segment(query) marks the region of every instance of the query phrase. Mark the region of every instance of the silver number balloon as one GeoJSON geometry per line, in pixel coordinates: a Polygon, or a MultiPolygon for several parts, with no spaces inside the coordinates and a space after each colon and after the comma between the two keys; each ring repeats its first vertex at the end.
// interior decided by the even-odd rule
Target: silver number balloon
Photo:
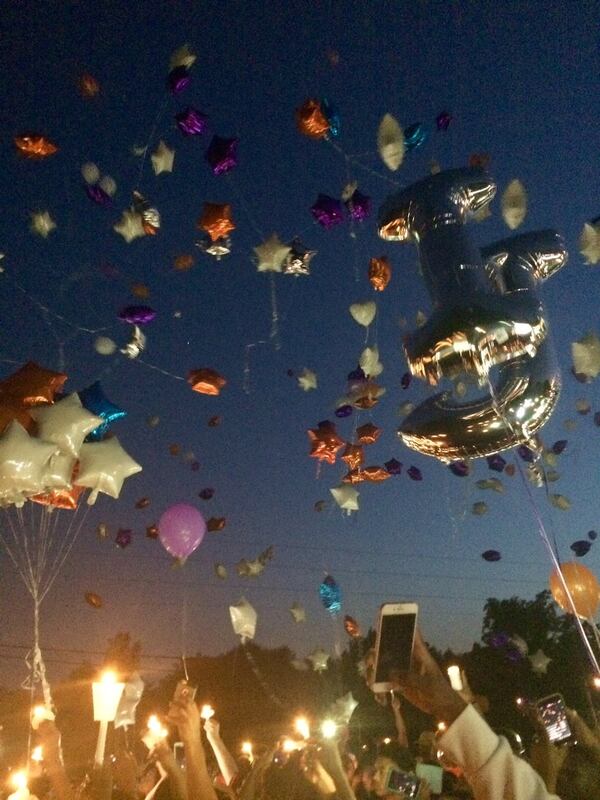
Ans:
{"type": "Polygon", "coordinates": [[[562,238],[553,231],[530,233],[504,240],[479,251],[467,236],[464,224],[470,215],[493,197],[496,188],[481,170],[467,169],[439,173],[389,198],[380,211],[379,233],[385,239],[417,242],[423,275],[435,308],[428,323],[406,339],[405,350],[410,369],[416,375],[435,385],[442,377],[476,376],[482,385],[488,383],[489,393],[477,402],[456,403],[447,392],[436,395],[418,406],[403,422],[399,432],[406,444],[417,451],[446,460],[490,455],[529,440],[550,417],[560,393],[560,378],[547,337],[548,327],[543,307],[537,293],[537,286],[565,264],[567,256],[562,238]],[[493,366],[499,366],[498,377],[492,383],[488,375],[493,366]]]}

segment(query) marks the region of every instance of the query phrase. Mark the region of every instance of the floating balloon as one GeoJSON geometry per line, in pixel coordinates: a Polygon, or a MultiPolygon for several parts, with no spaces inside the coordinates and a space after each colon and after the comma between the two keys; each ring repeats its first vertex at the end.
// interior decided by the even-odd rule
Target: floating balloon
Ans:
{"type": "Polygon", "coordinates": [[[178,256],[174,259],[173,264],[175,270],[180,271],[187,271],[192,268],[194,264],[194,257],[188,254],[183,254],[178,256]]]}
{"type": "Polygon", "coordinates": [[[361,222],[369,216],[371,212],[371,200],[369,196],[364,195],[357,190],[355,190],[350,197],[343,202],[352,220],[359,222],[361,222]]]}
{"type": "Polygon", "coordinates": [[[265,240],[262,244],[253,248],[257,258],[257,270],[260,272],[270,271],[275,272],[282,272],[284,261],[291,251],[291,247],[281,242],[277,234],[273,233],[269,239],[265,240]]]}
{"type": "Polygon", "coordinates": [[[78,393],[83,406],[89,411],[102,419],[103,423],[93,430],[87,437],[87,441],[101,441],[108,431],[113,422],[123,418],[127,415],[127,412],[113,404],[105,395],[99,381],[96,382],[78,393]]]}
{"type": "Polygon", "coordinates": [[[197,226],[202,230],[206,231],[213,243],[222,238],[226,237],[236,226],[232,219],[232,208],[230,204],[224,204],[204,203],[201,216],[198,221],[197,226]]]}
{"type": "Polygon", "coordinates": [[[182,133],[186,136],[202,135],[207,130],[208,122],[208,117],[196,109],[188,106],[186,109],[176,114],[175,118],[177,126],[182,133]]]}
{"type": "Polygon", "coordinates": [[[18,402],[26,407],[30,407],[53,402],[56,393],[61,391],[63,386],[67,379],[67,374],[54,372],[41,367],[34,362],[30,361],[6,378],[0,381],[0,398],[18,402]]]}
{"type": "Polygon", "coordinates": [[[470,473],[470,465],[463,461],[456,461],[449,464],[449,469],[455,476],[460,477],[467,477],[470,473]]]}
{"type": "Polygon", "coordinates": [[[141,471],[142,467],[129,456],[119,443],[116,437],[103,441],[82,445],[79,456],[79,471],[77,479],[78,485],[92,489],[87,503],[92,506],[97,498],[98,493],[104,493],[114,498],[118,497],[125,479],[141,471]]]}
{"type": "MultiPolygon", "coordinates": [[[[205,253],[214,257],[218,261],[231,252],[231,239],[227,236],[222,236],[213,241],[210,235],[206,235],[201,241],[196,243],[196,246],[200,248],[205,253]]],[[[177,311],[175,315],[176,317],[178,312],[177,311]]]]}
{"type": "Polygon", "coordinates": [[[86,592],[84,595],[85,601],[93,608],[97,609],[102,608],[103,604],[103,600],[102,600],[101,596],[93,592],[86,592]]]}
{"type": "Polygon", "coordinates": [[[482,553],[482,558],[489,562],[496,562],[501,560],[501,552],[494,550],[488,550],[482,553]]]}
{"type": "Polygon", "coordinates": [[[85,186],[85,190],[88,198],[98,205],[105,207],[111,207],[113,202],[111,196],[98,184],[85,186]]]}
{"type": "Polygon", "coordinates": [[[74,393],[51,405],[46,405],[31,409],[31,416],[37,424],[39,438],[52,443],[75,458],[77,456],[85,438],[100,425],[104,422],[103,418],[93,414],[83,407],[80,397],[74,393]]]}
{"type": "Polygon", "coordinates": [[[404,132],[405,150],[409,152],[423,145],[427,138],[427,132],[422,123],[416,123],[406,128],[404,132]]]}
{"type": "Polygon", "coordinates": [[[380,123],[378,131],[377,142],[379,154],[386,166],[392,171],[396,171],[403,161],[405,150],[405,144],[404,135],[401,127],[397,121],[390,113],[384,115],[380,123]]]}
{"type": "Polygon", "coordinates": [[[325,138],[329,130],[329,122],[322,110],[320,101],[316,99],[307,99],[302,106],[296,109],[296,124],[299,131],[303,134],[311,138],[318,139],[325,138]]]}
{"type": "Polygon", "coordinates": [[[196,54],[190,49],[189,44],[185,43],[174,51],[170,56],[169,67],[169,72],[171,72],[179,67],[184,67],[187,69],[191,69],[197,58],[196,54]]]}
{"type": "Polygon", "coordinates": [[[493,197],[495,186],[480,169],[447,171],[430,177],[390,198],[381,209],[379,231],[382,238],[395,241],[416,240],[422,257],[422,268],[436,311],[424,326],[405,340],[405,351],[412,373],[434,384],[443,377],[454,378],[462,373],[474,374],[484,381],[493,365],[501,365],[499,381],[491,395],[475,404],[455,404],[448,395],[439,395],[418,406],[403,423],[400,430],[404,442],[420,452],[446,460],[489,455],[528,440],[548,420],[557,401],[561,382],[547,340],[547,323],[536,291],[537,285],[562,267],[567,257],[560,236],[550,231],[528,234],[490,246],[482,254],[466,236],[463,225],[470,215],[493,197]]]}
{"type": "Polygon", "coordinates": [[[314,672],[320,673],[327,670],[328,663],[330,656],[321,648],[317,648],[306,658],[311,662],[314,672]]]}
{"type": "Polygon", "coordinates": [[[326,461],[331,464],[335,464],[337,452],[344,446],[345,442],[337,434],[335,424],[327,420],[318,423],[318,427],[307,431],[311,445],[310,456],[321,461],[326,461]]]}
{"type": "Polygon", "coordinates": [[[363,446],[348,443],[341,455],[341,459],[345,462],[350,470],[354,470],[362,464],[364,460],[363,446]]]}
{"type": "Polygon", "coordinates": [[[527,207],[527,196],[523,185],[517,178],[510,182],[503,195],[501,203],[502,207],[502,215],[505,222],[510,229],[514,230],[521,225],[526,215],[527,207]]]}
{"type": "Polygon", "coordinates": [[[381,429],[371,423],[367,423],[357,428],[356,433],[357,442],[363,445],[375,443],[381,434],[381,429]]]}
{"type": "Polygon", "coordinates": [[[78,88],[81,96],[87,99],[93,99],[100,93],[101,89],[99,82],[95,77],[88,73],[83,73],[78,80],[78,88]]]}
{"type": "Polygon", "coordinates": [[[120,528],[117,532],[115,539],[115,543],[119,548],[124,549],[130,545],[132,541],[132,535],[133,533],[131,529],[126,529],[120,528]]]}
{"type": "Polygon", "coordinates": [[[359,501],[358,503],[359,493],[351,486],[342,484],[342,485],[329,489],[337,505],[348,514],[359,510],[359,501]]]}
{"type": "Polygon", "coordinates": [[[57,226],[54,220],[48,211],[37,211],[31,213],[31,217],[30,230],[43,238],[47,238],[51,232],[55,230],[57,226]]]}
{"type": "Polygon", "coordinates": [[[100,171],[96,164],[88,162],[82,165],[81,172],[83,178],[86,183],[91,184],[95,184],[100,178],[100,171]]]}
{"type": "Polygon", "coordinates": [[[188,374],[187,380],[191,387],[195,392],[212,396],[217,396],[227,383],[226,379],[213,369],[209,368],[199,368],[201,369],[191,370],[188,374]]]}
{"type": "Polygon", "coordinates": [[[173,505],[162,514],[158,524],[160,540],[163,546],[172,556],[181,561],[185,561],[196,549],[201,544],[207,529],[206,523],[201,513],[193,506],[184,503],[173,505]]]}
{"type": "Polygon", "coordinates": [[[150,504],[150,499],[147,497],[143,497],[136,501],[135,506],[136,509],[143,509],[149,506],[150,504]]]}
{"type": "Polygon", "coordinates": [[[498,454],[486,457],[487,462],[489,469],[498,472],[503,472],[506,466],[506,461],[503,457],[498,454]]]}
{"type": "Polygon", "coordinates": [[[140,305],[132,305],[122,308],[117,317],[122,321],[132,324],[140,325],[147,324],[155,319],[156,315],[156,311],[148,306],[140,305]]]}
{"type": "Polygon", "coordinates": [[[584,557],[588,553],[591,548],[592,544],[589,540],[577,540],[570,545],[570,548],[576,557],[580,558],[584,557]]]}
{"type": "Polygon", "coordinates": [[[160,214],[156,208],[152,207],[149,201],[138,191],[133,191],[134,210],[140,217],[143,230],[146,235],[155,235],[160,228],[161,224],[161,219],[160,214]]]}
{"type": "Polygon", "coordinates": [[[46,137],[38,134],[28,134],[14,137],[14,142],[18,151],[27,157],[33,159],[43,159],[52,155],[58,152],[58,146],[56,145],[46,137]]]}
{"type": "Polygon", "coordinates": [[[393,458],[384,463],[384,466],[390,475],[400,475],[402,470],[402,463],[397,460],[398,459],[393,458]]]}
{"type": "Polygon", "coordinates": [[[472,506],[472,513],[477,516],[482,516],[488,512],[488,508],[486,503],[482,501],[476,501],[472,506]]]}
{"type": "Polygon", "coordinates": [[[298,386],[305,391],[313,390],[317,388],[317,375],[311,370],[307,368],[304,368],[297,378],[298,386]]]}
{"type": "Polygon", "coordinates": [[[593,223],[585,223],[580,236],[579,243],[580,254],[585,258],[586,265],[596,265],[600,260],[600,220],[593,223]]]}
{"type": "Polygon", "coordinates": [[[221,532],[226,526],[226,517],[211,517],[207,522],[207,532],[221,532]]]}
{"type": "Polygon", "coordinates": [[[0,436],[0,500],[19,494],[32,494],[39,493],[44,487],[44,476],[51,459],[57,451],[56,445],[31,437],[19,422],[14,419],[0,436]]]}
{"type": "Polygon", "coordinates": [[[158,175],[164,172],[171,173],[173,170],[175,151],[171,149],[161,140],[151,157],[151,161],[154,173],[158,175]]]}
{"type": "Polygon", "coordinates": [[[500,493],[504,493],[504,486],[500,480],[496,478],[492,478],[488,479],[482,479],[477,481],[476,485],[478,489],[485,490],[491,490],[500,493]]]}
{"type": "Polygon", "coordinates": [[[201,499],[206,500],[211,500],[214,495],[214,489],[210,488],[206,488],[197,493],[199,494],[198,495],[201,499]]]}
{"type": "Polygon", "coordinates": [[[391,276],[391,266],[389,261],[386,256],[382,256],[379,258],[371,258],[369,264],[368,278],[370,283],[376,291],[384,291],[390,282],[391,276]]]}
{"type": "Polygon", "coordinates": [[[590,332],[580,340],[572,343],[571,347],[573,363],[573,370],[576,375],[581,375],[588,379],[595,379],[600,373],[600,339],[594,332],[590,332]]]}
{"type": "Polygon", "coordinates": [[[367,301],[362,303],[354,303],[349,308],[350,314],[357,323],[365,327],[368,327],[374,319],[377,311],[377,305],[372,301],[367,301]]]}
{"type": "Polygon", "coordinates": [[[100,336],[95,339],[94,345],[94,349],[101,355],[108,356],[113,354],[116,352],[117,346],[115,342],[108,337],[100,336]]]}
{"type": "Polygon", "coordinates": [[[407,471],[407,474],[410,479],[414,481],[422,481],[422,475],[421,470],[414,466],[410,466],[407,471]]]}
{"type": "Polygon", "coordinates": [[[341,130],[341,122],[339,114],[337,110],[327,98],[323,98],[321,105],[324,114],[327,120],[329,128],[328,133],[333,139],[339,137],[341,130]]]}
{"type": "Polygon", "coordinates": [[[344,628],[347,634],[352,638],[360,638],[361,632],[359,624],[352,616],[346,615],[344,618],[344,628]]]}
{"type": "Polygon", "coordinates": [[[436,126],[438,131],[447,131],[452,120],[451,114],[447,111],[441,111],[436,118],[436,126]]]}
{"type": "Polygon", "coordinates": [[[157,539],[159,536],[159,530],[157,524],[152,524],[146,527],[146,537],[150,539],[157,539]]]}
{"type": "Polygon", "coordinates": [[[339,200],[323,194],[319,194],[317,199],[310,209],[312,215],[321,226],[327,229],[343,222],[342,206],[339,200]]]}
{"type": "MultiPolygon", "coordinates": [[[[573,605],[578,616],[583,619],[591,619],[595,616],[600,600],[600,585],[595,575],[589,568],[578,562],[566,562],[561,565],[561,571],[573,601],[573,605]]],[[[550,577],[550,588],[555,601],[564,612],[574,613],[562,582],[558,573],[555,568],[550,577]]]]}
{"type": "Polygon", "coordinates": [[[206,152],[205,157],[211,167],[214,175],[220,175],[228,173],[237,166],[237,148],[239,141],[237,138],[227,139],[214,135],[206,152]]]}
{"type": "Polygon", "coordinates": [[[282,270],[283,274],[296,276],[303,275],[307,276],[310,275],[310,263],[317,251],[306,248],[296,236],[288,245],[290,249],[284,260],[282,270]]]}
{"type": "Polygon", "coordinates": [[[292,616],[294,620],[294,622],[299,623],[306,621],[306,613],[304,607],[299,604],[296,601],[289,609],[292,616]]]}
{"type": "Polygon", "coordinates": [[[169,72],[167,80],[167,86],[173,95],[178,95],[188,87],[191,82],[191,76],[189,70],[183,65],[179,65],[169,72]]]}
{"type": "Polygon", "coordinates": [[[234,632],[235,634],[240,636],[242,644],[254,638],[256,630],[257,618],[257,613],[251,604],[244,597],[235,605],[229,606],[230,615],[234,632]]]}
{"type": "Polygon", "coordinates": [[[146,235],[141,215],[135,209],[131,208],[123,211],[121,218],[113,227],[113,230],[121,235],[127,243],[131,242],[146,235]]]}

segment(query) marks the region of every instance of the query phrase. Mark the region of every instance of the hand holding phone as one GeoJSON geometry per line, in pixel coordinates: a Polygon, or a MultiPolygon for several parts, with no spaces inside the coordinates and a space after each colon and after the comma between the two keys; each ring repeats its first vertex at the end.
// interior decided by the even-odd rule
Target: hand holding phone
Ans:
{"type": "Polygon", "coordinates": [[[551,744],[561,744],[574,743],[574,736],[568,720],[566,705],[562,696],[557,693],[536,701],[535,706],[537,713],[537,717],[545,729],[548,739],[551,744]]]}
{"type": "Polygon", "coordinates": [[[385,782],[385,792],[402,796],[403,800],[417,800],[421,786],[421,781],[416,775],[409,773],[390,767],[387,774],[385,782]]]}
{"type": "Polygon", "coordinates": [[[192,702],[195,698],[197,687],[190,684],[186,679],[183,679],[178,682],[174,692],[173,699],[174,704],[175,703],[190,699],[192,702]]]}
{"type": "Polygon", "coordinates": [[[382,693],[390,691],[394,688],[390,680],[390,674],[395,671],[408,671],[411,666],[418,609],[417,603],[387,603],[381,606],[377,634],[374,674],[374,683],[370,686],[374,693],[382,693]]]}

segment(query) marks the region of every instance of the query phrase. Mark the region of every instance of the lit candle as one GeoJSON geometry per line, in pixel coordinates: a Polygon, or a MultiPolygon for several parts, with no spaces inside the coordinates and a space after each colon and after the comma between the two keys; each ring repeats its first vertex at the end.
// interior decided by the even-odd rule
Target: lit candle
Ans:
{"type": "Polygon", "coordinates": [[[32,761],[39,763],[43,761],[43,749],[40,744],[32,749],[31,756],[30,756],[32,761]]]}
{"type": "Polygon", "coordinates": [[[108,723],[114,721],[125,684],[118,681],[115,673],[111,670],[103,672],[100,681],[92,683],[94,719],[100,723],[95,756],[95,762],[97,766],[102,766],[105,752],[108,723]]]}
{"type": "Polygon", "coordinates": [[[152,715],[148,718],[147,725],[147,731],[142,738],[143,743],[151,750],[162,740],[166,738],[168,734],[168,730],[163,726],[157,715],[152,715]]]}
{"type": "Polygon", "coordinates": [[[301,717],[296,718],[294,725],[296,732],[305,740],[310,738],[310,726],[308,721],[306,717],[299,716],[301,717]]]}
{"type": "Polygon", "coordinates": [[[337,730],[337,725],[332,719],[327,719],[323,721],[321,727],[321,731],[323,738],[330,739],[336,736],[337,730]]]}
{"type": "Polygon", "coordinates": [[[248,741],[244,741],[241,745],[241,753],[248,757],[251,764],[254,760],[253,753],[253,749],[252,742],[248,741]]]}
{"type": "Polygon", "coordinates": [[[214,716],[215,712],[213,708],[208,704],[204,704],[201,709],[200,715],[202,719],[206,721],[210,719],[214,716]]]}
{"type": "Polygon", "coordinates": [[[28,780],[26,770],[19,770],[12,773],[10,777],[10,782],[15,790],[9,797],[8,800],[27,800],[31,797],[28,788],[28,780]]]}
{"type": "Polygon", "coordinates": [[[594,676],[592,683],[593,683],[593,687],[598,690],[600,690],[600,676],[594,676]]]}
{"type": "Polygon", "coordinates": [[[460,667],[456,665],[452,665],[447,668],[447,672],[451,685],[454,690],[459,692],[464,690],[463,683],[461,675],[460,667]]]}

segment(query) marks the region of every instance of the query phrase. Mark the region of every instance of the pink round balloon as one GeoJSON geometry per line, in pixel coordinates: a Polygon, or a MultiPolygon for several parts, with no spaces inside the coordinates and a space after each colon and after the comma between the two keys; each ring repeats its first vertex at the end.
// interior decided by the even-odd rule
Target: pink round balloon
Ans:
{"type": "Polygon", "coordinates": [[[206,523],[202,514],[193,506],[186,504],[176,504],[167,509],[162,515],[158,524],[160,541],[166,550],[174,557],[180,559],[185,559],[191,555],[201,543],[206,532],[206,523]]]}

